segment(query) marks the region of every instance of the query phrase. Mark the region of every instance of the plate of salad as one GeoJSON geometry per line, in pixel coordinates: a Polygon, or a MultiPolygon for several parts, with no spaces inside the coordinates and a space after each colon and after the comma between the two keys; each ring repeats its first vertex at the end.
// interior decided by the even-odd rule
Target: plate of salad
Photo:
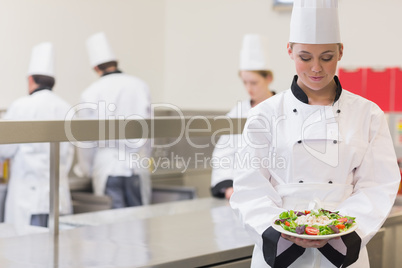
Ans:
{"type": "Polygon", "coordinates": [[[329,239],[345,235],[352,232],[358,227],[354,217],[340,215],[338,211],[334,212],[320,208],[322,209],[298,211],[291,210],[283,212],[276,218],[272,221],[272,227],[276,230],[282,233],[300,238],[317,240],[322,239],[329,239]]]}

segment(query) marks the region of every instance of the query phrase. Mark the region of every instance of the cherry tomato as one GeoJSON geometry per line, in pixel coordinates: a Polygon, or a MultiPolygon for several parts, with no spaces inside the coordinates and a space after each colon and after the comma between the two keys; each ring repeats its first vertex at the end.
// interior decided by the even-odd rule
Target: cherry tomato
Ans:
{"type": "Polygon", "coordinates": [[[339,229],[344,229],[345,227],[345,225],[343,224],[339,224],[335,226],[339,229]]]}
{"type": "Polygon", "coordinates": [[[285,221],[285,225],[288,226],[290,226],[290,223],[287,221],[285,221]]]}
{"type": "Polygon", "coordinates": [[[337,219],[338,222],[347,222],[348,220],[348,219],[344,217],[344,218],[337,219]]]}
{"type": "Polygon", "coordinates": [[[311,235],[318,235],[319,231],[317,228],[307,226],[305,230],[306,234],[311,235]]]}
{"type": "Polygon", "coordinates": [[[308,215],[306,214],[310,214],[311,211],[305,210],[305,214],[308,215]]]}

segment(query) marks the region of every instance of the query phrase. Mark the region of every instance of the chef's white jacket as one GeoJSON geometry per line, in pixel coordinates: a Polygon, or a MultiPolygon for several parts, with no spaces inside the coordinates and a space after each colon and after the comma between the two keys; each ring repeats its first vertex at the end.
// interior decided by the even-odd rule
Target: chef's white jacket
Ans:
{"type": "MultiPolygon", "coordinates": [[[[78,154],[81,170],[88,176],[92,177],[94,192],[97,195],[104,195],[108,176],[130,176],[134,174],[140,175],[141,183],[141,191],[143,204],[149,204],[151,195],[150,174],[146,160],[142,161],[136,159],[149,159],[150,155],[150,148],[149,143],[146,139],[130,140],[123,139],[121,140],[101,141],[92,143],[93,149],[80,149],[78,154]]],[[[101,77],[87,88],[81,95],[81,104],[89,105],[87,108],[79,110],[79,117],[85,119],[150,119],[150,95],[148,85],[141,79],[119,72],[107,74],[101,77]]],[[[105,130],[100,129],[101,133],[105,130]]]]}
{"type": "MultiPolygon", "coordinates": [[[[13,144],[0,146],[0,155],[2,159],[10,158],[10,177],[7,192],[5,211],[5,222],[16,224],[30,224],[31,215],[36,214],[49,214],[49,183],[50,169],[49,165],[50,157],[50,147],[49,143],[30,143],[28,144],[13,144]]],[[[66,115],[71,106],[50,90],[44,89],[32,94],[21,98],[12,103],[5,115],[3,119],[17,121],[44,120],[64,120],[66,115]]],[[[73,146],[69,143],[60,143],[60,214],[68,214],[72,212],[71,200],[68,182],[68,173],[71,167],[74,151],[73,146]]]]}
{"type": "Polygon", "coordinates": [[[276,95],[251,109],[243,134],[246,144],[241,151],[241,157],[248,160],[237,167],[234,182],[234,192],[230,201],[231,205],[256,243],[252,261],[252,267],[314,267],[345,267],[349,265],[353,267],[369,267],[367,253],[365,246],[383,224],[393,205],[400,180],[400,175],[391,137],[384,114],[376,104],[341,88],[339,81],[334,77],[338,87],[336,101],[331,106],[308,105],[307,97],[297,85],[297,75],[290,89],[276,95]],[[270,226],[281,212],[292,209],[301,210],[321,207],[335,211],[340,211],[340,214],[356,217],[358,225],[357,231],[344,236],[338,240],[332,240],[322,249],[304,249],[284,239],[270,226]]]}
{"type": "MultiPolygon", "coordinates": [[[[241,134],[234,135],[222,135],[219,139],[215,146],[212,157],[214,159],[213,163],[213,167],[211,177],[211,192],[213,196],[223,198],[226,189],[233,186],[233,170],[234,164],[238,150],[239,139],[241,139],[241,134]]],[[[228,118],[246,118],[251,107],[251,100],[247,100],[240,102],[227,113],[228,118]]]]}

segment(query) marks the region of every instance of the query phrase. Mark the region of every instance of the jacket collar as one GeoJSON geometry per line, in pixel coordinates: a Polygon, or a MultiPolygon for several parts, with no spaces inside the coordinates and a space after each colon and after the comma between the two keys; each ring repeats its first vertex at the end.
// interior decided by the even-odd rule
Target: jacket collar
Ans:
{"type": "MultiPolygon", "coordinates": [[[[300,101],[304,103],[308,104],[308,98],[304,91],[297,85],[298,76],[296,75],[295,74],[293,81],[292,80],[291,90],[294,96],[300,101]]],[[[342,92],[342,87],[339,80],[337,76],[334,76],[334,80],[336,84],[337,85],[335,98],[334,103],[339,99],[342,92]]]]}
{"type": "Polygon", "coordinates": [[[50,90],[51,92],[52,88],[48,87],[38,87],[38,88],[31,92],[29,95],[31,95],[39,91],[46,90],[50,90]]]}
{"type": "Polygon", "coordinates": [[[123,72],[119,70],[115,70],[115,71],[105,73],[101,75],[101,77],[106,76],[112,74],[121,73],[123,72]]]}

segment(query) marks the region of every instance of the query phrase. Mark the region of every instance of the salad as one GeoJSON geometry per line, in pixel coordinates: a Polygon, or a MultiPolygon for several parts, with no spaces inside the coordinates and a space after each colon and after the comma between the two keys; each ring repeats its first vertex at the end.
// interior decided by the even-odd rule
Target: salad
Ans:
{"type": "Polygon", "coordinates": [[[354,225],[355,221],[355,217],[345,216],[340,215],[339,211],[333,212],[321,208],[315,211],[314,210],[308,211],[295,211],[291,210],[283,212],[279,215],[279,219],[275,220],[274,224],[281,226],[284,230],[302,235],[302,234],[311,235],[325,235],[336,234],[341,233],[346,231],[354,225]]]}

